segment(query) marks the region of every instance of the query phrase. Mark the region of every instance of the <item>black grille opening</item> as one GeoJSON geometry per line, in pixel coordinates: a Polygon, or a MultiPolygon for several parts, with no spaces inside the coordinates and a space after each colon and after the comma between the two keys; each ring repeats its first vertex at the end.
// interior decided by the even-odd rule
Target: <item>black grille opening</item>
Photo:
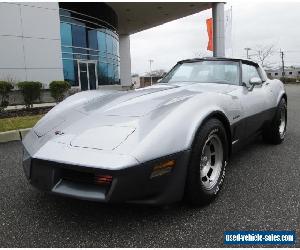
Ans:
{"type": "Polygon", "coordinates": [[[78,183],[94,184],[95,185],[106,186],[111,184],[112,178],[111,176],[103,175],[99,175],[94,173],[77,171],[75,170],[66,169],[62,169],[62,174],[61,176],[63,180],[66,180],[78,183]]]}

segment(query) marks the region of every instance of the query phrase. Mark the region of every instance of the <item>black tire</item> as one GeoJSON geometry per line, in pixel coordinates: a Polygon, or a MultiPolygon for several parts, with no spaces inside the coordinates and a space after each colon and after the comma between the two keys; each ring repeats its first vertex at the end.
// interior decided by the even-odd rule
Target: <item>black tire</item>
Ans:
{"type": "MultiPolygon", "coordinates": [[[[228,153],[228,148],[227,135],[224,127],[221,121],[213,118],[205,122],[205,124],[201,127],[196,136],[194,141],[189,165],[188,167],[187,180],[185,192],[185,197],[188,202],[195,205],[204,205],[210,203],[217,195],[222,185],[225,175],[225,168],[227,163],[228,153]],[[205,185],[206,182],[201,178],[200,171],[202,161],[203,157],[203,151],[209,138],[215,137],[215,136],[219,138],[223,149],[221,154],[223,159],[219,161],[219,173],[218,177],[215,177],[216,182],[212,187],[208,189],[205,185]]],[[[212,159],[209,160],[212,162],[212,159]]]]}
{"type": "Polygon", "coordinates": [[[278,144],[282,143],[284,140],[286,132],[287,118],[287,107],[286,102],[284,98],[282,98],[278,105],[275,115],[274,119],[272,120],[270,125],[266,127],[264,132],[263,135],[264,140],[269,143],[277,145],[278,144]],[[281,115],[283,111],[284,113],[285,119],[285,123],[283,132],[280,132],[281,119],[281,115]]]}

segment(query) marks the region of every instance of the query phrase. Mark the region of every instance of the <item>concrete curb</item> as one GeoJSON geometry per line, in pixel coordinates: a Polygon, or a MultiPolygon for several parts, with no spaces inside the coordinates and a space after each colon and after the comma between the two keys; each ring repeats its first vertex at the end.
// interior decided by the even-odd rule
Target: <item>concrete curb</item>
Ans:
{"type": "Polygon", "coordinates": [[[26,128],[28,129],[12,130],[14,131],[1,132],[0,135],[0,143],[4,143],[12,141],[18,141],[22,140],[25,136],[31,129],[32,128],[26,128]]]}

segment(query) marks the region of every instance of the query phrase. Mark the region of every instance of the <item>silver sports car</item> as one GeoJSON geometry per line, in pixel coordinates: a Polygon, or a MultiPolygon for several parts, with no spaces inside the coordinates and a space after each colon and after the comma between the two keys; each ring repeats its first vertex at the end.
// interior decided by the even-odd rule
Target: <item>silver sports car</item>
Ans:
{"type": "Polygon", "coordinates": [[[157,84],[146,88],[127,91],[116,91],[98,90],[82,92],[69,97],[55,107],[37,123],[24,139],[24,156],[23,165],[26,176],[31,184],[41,190],[56,194],[80,199],[107,202],[129,202],[151,204],[165,204],[178,201],[185,197],[187,201],[196,204],[203,204],[212,201],[219,191],[225,176],[225,168],[231,155],[250,138],[261,133],[265,141],[274,144],[280,144],[285,138],[287,119],[287,98],[282,81],[269,79],[261,66],[249,60],[222,58],[202,58],[181,61],[157,84]]]}

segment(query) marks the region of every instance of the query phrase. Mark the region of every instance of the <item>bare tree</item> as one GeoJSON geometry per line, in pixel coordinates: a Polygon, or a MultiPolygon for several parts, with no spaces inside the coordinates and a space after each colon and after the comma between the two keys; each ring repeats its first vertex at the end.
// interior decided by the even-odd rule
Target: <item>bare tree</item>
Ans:
{"type": "MultiPolygon", "coordinates": [[[[167,72],[163,69],[159,69],[157,70],[153,70],[151,73],[152,77],[163,77],[166,73],[167,72]]],[[[149,76],[150,76],[150,72],[148,72],[144,75],[149,76]]]]}
{"type": "Polygon", "coordinates": [[[17,78],[13,76],[8,74],[9,75],[1,76],[0,79],[1,80],[8,82],[14,86],[14,88],[18,89],[17,88],[17,84],[18,80],[17,78]]]}
{"type": "Polygon", "coordinates": [[[274,49],[274,45],[273,44],[269,45],[266,45],[262,46],[262,45],[255,47],[257,48],[253,50],[257,53],[250,56],[255,60],[255,59],[263,66],[261,67],[267,68],[272,67],[272,63],[268,62],[268,59],[273,55],[275,51],[274,49]]]}

